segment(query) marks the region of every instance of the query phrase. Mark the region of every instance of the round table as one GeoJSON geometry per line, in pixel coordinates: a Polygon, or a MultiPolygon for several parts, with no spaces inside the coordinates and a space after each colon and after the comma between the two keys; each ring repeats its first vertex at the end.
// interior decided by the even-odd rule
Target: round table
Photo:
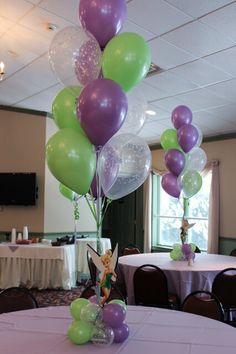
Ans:
{"type": "Polygon", "coordinates": [[[127,340],[120,344],[113,344],[108,347],[99,347],[91,343],[84,344],[79,346],[71,343],[67,336],[67,331],[69,326],[72,322],[72,318],[69,312],[69,307],[64,307],[56,306],[54,307],[42,308],[31,310],[8,313],[0,315],[0,333],[1,353],[6,354],[74,354],[95,354],[142,354],[146,352],[150,354],[162,353],[189,354],[221,354],[225,353],[230,354],[235,354],[236,350],[235,332],[235,328],[218,321],[213,320],[208,318],[182,312],[164,309],[130,306],[129,305],[126,317],[126,321],[130,330],[130,334],[127,340]]]}
{"type": "Polygon", "coordinates": [[[193,266],[189,266],[187,261],[173,261],[170,257],[169,253],[146,253],[142,254],[123,256],[119,258],[119,269],[123,276],[128,296],[128,304],[134,304],[133,277],[135,270],[140,266],[144,264],[152,264],[161,268],[167,276],[169,292],[172,292],[177,294],[182,302],[187,295],[193,291],[198,290],[202,290],[211,291],[212,283],[217,273],[226,268],[232,267],[236,267],[236,257],[201,253],[196,255],[193,266]]]}

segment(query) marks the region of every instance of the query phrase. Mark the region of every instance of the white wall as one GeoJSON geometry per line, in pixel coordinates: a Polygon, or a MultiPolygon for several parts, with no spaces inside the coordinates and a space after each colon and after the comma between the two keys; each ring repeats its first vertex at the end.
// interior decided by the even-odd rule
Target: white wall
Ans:
{"type": "MultiPolygon", "coordinates": [[[[51,173],[48,168],[46,163],[45,165],[45,193],[44,216],[44,233],[67,232],[74,232],[74,225],[73,204],[59,192],[59,183],[51,173]]],[[[96,230],[95,222],[84,198],[80,198],[79,202],[80,218],[77,224],[77,232],[92,232],[96,230]]],[[[46,142],[58,129],[52,119],[47,118],[46,123],[46,142]]]]}

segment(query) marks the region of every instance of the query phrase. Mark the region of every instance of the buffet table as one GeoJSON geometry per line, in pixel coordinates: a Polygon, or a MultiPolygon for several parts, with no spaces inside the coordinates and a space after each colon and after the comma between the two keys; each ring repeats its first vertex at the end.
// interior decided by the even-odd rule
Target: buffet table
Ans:
{"type": "Polygon", "coordinates": [[[22,245],[7,243],[2,243],[0,246],[0,288],[5,288],[23,285],[29,288],[35,287],[39,289],[52,288],[57,288],[70,289],[76,285],[76,277],[77,273],[76,269],[75,252],[75,245],[68,245],[56,247],[39,243],[37,244],[22,245]]]}
{"type": "MultiPolygon", "coordinates": [[[[77,264],[78,278],[80,278],[81,274],[85,274],[88,275],[89,271],[87,259],[87,244],[88,244],[96,250],[97,242],[97,238],[88,237],[86,238],[77,238],[76,241],[76,254],[77,264]]],[[[101,238],[100,241],[101,241],[102,253],[104,253],[106,249],[111,249],[111,242],[109,238],[101,238]]]]}
{"type": "Polygon", "coordinates": [[[232,267],[236,267],[236,257],[211,254],[196,254],[195,260],[193,266],[189,266],[187,261],[175,261],[171,260],[169,253],[149,253],[145,254],[141,254],[124,256],[119,258],[119,267],[124,278],[128,297],[128,304],[134,304],[133,277],[135,270],[140,266],[144,264],[150,264],[155,265],[161,268],[167,276],[169,292],[173,292],[177,294],[182,302],[187,295],[193,291],[198,290],[202,290],[211,291],[212,283],[217,273],[226,268],[232,267]]]}
{"type": "Polygon", "coordinates": [[[126,317],[126,321],[130,330],[130,334],[127,340],[120,344],[113,344],[107,347],[97,346],[91,343],[87,343],[83,345],[76,345],[70,342],[67,336],[67,331],[69,326],[72,322],[72,318],[69,312],[69,307],[57,307],[40,308],[32,310],[13,312],[0,315],[0,333],[1,353],[8,354],[60,354],[64,353],[77,354],[134,354],[141,354],[145,353],[154,354],[158,353],[175,354],[235,354],[236,350],[236,346],[235,335],[236,329],[221,322],[204,317],[183,312],[156,308],[129,306],[126,317]]]}

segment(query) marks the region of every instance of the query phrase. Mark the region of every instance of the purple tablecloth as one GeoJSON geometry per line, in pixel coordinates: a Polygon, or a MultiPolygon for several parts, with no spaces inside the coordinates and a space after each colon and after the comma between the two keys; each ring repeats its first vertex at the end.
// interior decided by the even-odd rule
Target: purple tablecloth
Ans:
{"type": "Polygon", "coordinates": [[[170,310],[144,307],[128,306],[126,321],[130,330],[129,338],[121,344],[113,344],[108,347],[99,347],[91,343],[78,346],[71,343],[67,336],[68,327],[73,322],[68,307],[54,307],[15,312],[0,315],[0,345],[2,354],[60,354],[64,353],[77,354],[141,354],[145,353],[154,354],[172,354],[236,354],[235,328],[229,326],[220,322],[203,317],[186,313],[170,310]]]}
{"type": "Polygon", "coordinates": [[[124,277],[128,298],[128,304],[134,304],[133,277],[135,270],[140,266],[144,264],[152,264],[161,268],[167,276],[169,292],[173,292],[177,294],[182,302],[186,296],[193,291],[198,290],[202,290],[211,291],[212,282],[217,273],[223,269],[231,267],[236,267],[236,257],[211,254],[196,254],[195,260],[193,266],[189,266],[186,261],[175,261],[171,260],[169,253],[149,253],[145,254],[141,254],[124,256],[119,258],[119,267],[124,277]]]}

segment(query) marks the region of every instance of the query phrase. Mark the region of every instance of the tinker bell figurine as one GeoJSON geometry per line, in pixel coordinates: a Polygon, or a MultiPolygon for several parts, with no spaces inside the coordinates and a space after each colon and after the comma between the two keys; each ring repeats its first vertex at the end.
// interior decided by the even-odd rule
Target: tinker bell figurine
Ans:
{"type": "Polygon", "coordinates": [[[186,243],[188,234],[188,230],[195,225],[195,223],[189,224],[188,220],[183,217],[182,222],[182,224],[180,228],[181,232],[180,230],[180,236],[182,244],[186,243]]]}
{"type": "Polygon", "coordinates": [[[99,255],[88,243],[87,247],[92,259],[98,270],[100,272],[99,277],[100,279],[99,284],[101,291],[102,289],[103,296],[99,303],[103,307],[105,303],[109,297],[111,290],[111,280],[115,281],[117,276],[114,270],[117,262],[118,254],[118,243],[116,246],[113,252],[113,254],[111,250],[106,250],[104,255],[99,256],[99,255]]]}

